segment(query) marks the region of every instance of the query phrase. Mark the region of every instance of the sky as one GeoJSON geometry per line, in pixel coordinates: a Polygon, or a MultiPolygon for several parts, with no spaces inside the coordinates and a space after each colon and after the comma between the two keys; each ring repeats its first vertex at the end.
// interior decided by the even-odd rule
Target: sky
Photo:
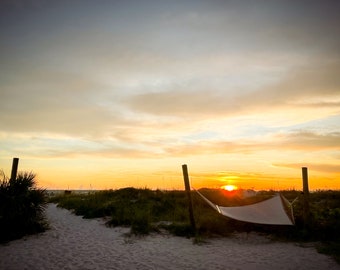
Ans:
{"type": "Polygon", "coordinates": [[[9,177],[13,157],[19,157],[19,171],[35,172],[38,186],[47,189],[115,189],[129,186],[156,189],[184,189],[182,165],[187,163],[191,184],[194,188],[207,187],[214,188],[230,184],[246,189],[302,189],[301,167],[308,167],[310,190],[340,188],[340,1],[332,1],[235,1],[222,0],[162,1],[117,1],[101,0],[95,1],[1,0],[0,8],[0,168],[9,177]]]}

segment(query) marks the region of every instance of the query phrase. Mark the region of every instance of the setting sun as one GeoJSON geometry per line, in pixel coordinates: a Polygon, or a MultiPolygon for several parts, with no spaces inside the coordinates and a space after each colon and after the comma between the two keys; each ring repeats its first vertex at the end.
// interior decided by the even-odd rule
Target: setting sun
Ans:
{"type": "Polygon", "coordinates": [[[237,186],[233,185],[225,185],[220,188],[228,191],[233,191],[238,189],[237,186]]]}

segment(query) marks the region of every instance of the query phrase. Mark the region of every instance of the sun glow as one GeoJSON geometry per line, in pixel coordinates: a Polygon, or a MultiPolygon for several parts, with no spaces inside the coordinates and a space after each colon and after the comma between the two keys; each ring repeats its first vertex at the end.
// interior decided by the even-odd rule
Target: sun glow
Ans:
{"type": "Polygon", "coordinates": [[[228,191],[233,191],[238,189],[238,187],[234,185],[225,185],[220,188],[228,191]]]}

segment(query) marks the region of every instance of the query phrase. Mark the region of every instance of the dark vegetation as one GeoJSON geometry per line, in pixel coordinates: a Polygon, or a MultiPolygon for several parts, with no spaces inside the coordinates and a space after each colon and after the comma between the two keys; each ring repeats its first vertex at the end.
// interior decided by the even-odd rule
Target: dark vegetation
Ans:
{"type": "Polygon", "coordinates": [[[0,182],[0,242],[4,242],[23,237],[24,235],[37,233],[43,231],[47,228],[47,224],[44,218],[44,208],[46,204],[46,196],[44,190],[36,188],[35,174],[28,172],[19,173],[15,179],[8,179],[3,172],[0,172],[2,179],[0,182]]]}
{"type": "MultiPolygon", "coordinates": [[[[226,236],[236,232],[258,232],[267,234],[274,238],[286,241],[313,241],[321,243],[318,247],[320,252],[331,254],[340,262],[340,191],[319,191],[310,193],[310,209],[311,215],[309,223],[304,225],[303,214],[303,201],[301,192],[293,190],[279,192],[292,202],[295,198],[299,199],[293,204],[295,222],[295,226],[276,226],[255,224],[238,221],[222,216],[210,207],[195,191],[192,195],[197,231],[193,231],[190,225],[188,211],[188,201],[184,191],[154,191],[147,189],[124,188],[119,190],[100,191],[87,194],[68,194],[51,197],[50,201],[56,203],[61,207],[73,210],[75,214],[88,218],[109,217],[107,226],[131,226],[131,233],[142,235],[152,232],[161,232],[165,230],[180,236],[201,236],[205,237],[218,236],[226,236]]],[[[273,191],[263,191],[252,197],[242,198],[240,191],[230,192],[218,189],[203,189],[199,191],[210,200],[218,205],[229,206],[243,205],[257,202],[270,197],[276,192],[273,191]]]]}

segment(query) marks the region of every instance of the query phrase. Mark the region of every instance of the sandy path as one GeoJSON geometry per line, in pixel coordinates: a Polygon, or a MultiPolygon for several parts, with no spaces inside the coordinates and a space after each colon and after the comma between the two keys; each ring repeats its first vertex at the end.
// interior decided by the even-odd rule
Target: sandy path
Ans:
{"type": "Polygon", "coordinates": [[[340,269],[338,264],[329,257],[318,253],[313,247],[304,248],[291,243],[272,242],[263,237],[251,234],[248,238],[240,236],[233,238],[212,239],[202,245],[194,245],[190,239],[171,236],[153,235],[138,239],[125,237],[124,233],[129,229],[119,228],[115,229],[104,227],[102,220],[86,220],[72,214],[68,210],[58,208],[51,204],[47,210],[47,215],[51,223],[52,229],[40,235],[30,236],[20,240],[13,241],[5,245],[0,245],[0,270],[39,269],[102,269],[228,269],[322,269],[333,270],[340,269]]]}

